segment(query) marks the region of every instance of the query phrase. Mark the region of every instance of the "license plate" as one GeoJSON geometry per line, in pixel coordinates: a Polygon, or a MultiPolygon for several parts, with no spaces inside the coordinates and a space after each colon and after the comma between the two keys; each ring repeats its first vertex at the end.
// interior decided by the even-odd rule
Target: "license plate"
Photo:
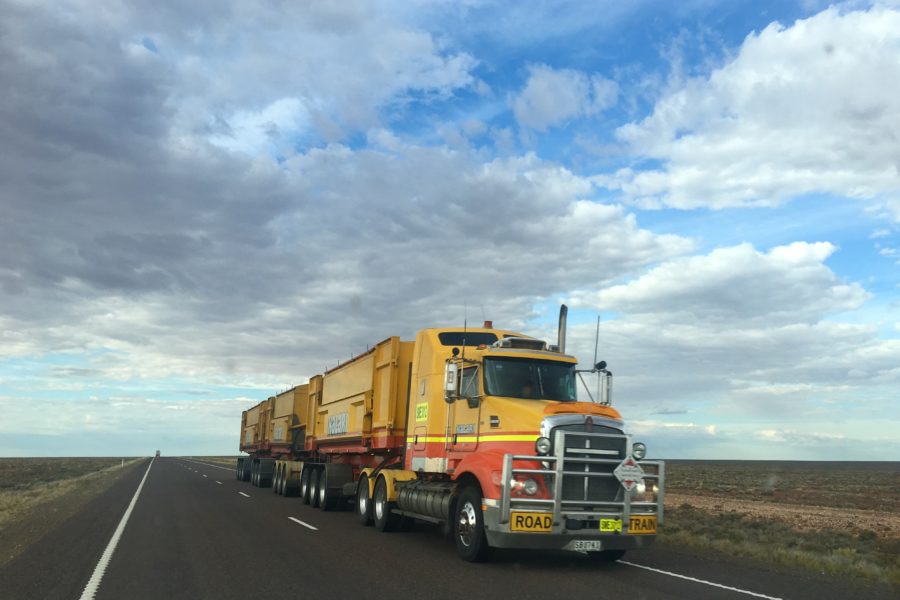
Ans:
{"type": "Polygon", "coordinates": [[[629,522],[628,533],[633,535],[654,534],[657,532],[657,518],[655,515],[647,516],[631,516],[629,522]]]}
{"type": "MultiPolygon", "coordinates": [[[[657,531],[657,517],[654,515],[631,516],[629,522],[628,533],[634,535],[655,534],[657,531]]],[[[622,519],[601,519],[599,525],[600,531],[604,533],[611,533],[622,534],[622,519]]]]}
{"type": "Polygon", "coordinates": [[[510,522],[510,530],[522,532],[551,532],[553,521],[553,517],[551,513],[539,512],[514,512],[511,513],[510,522]]]}
{"type": "Polygon", "coordinates": [[[601,519],[599,527],[601,532],[608,533],[622,533],[622,519],[601,519]]]}
{"type": "Polygon", "coordinates": [[[575,540],[573,546],[573,550],[578,551],[586,552],[587,551],[602,551],[602,544],[600,541],[588,540],[575,540]]]}

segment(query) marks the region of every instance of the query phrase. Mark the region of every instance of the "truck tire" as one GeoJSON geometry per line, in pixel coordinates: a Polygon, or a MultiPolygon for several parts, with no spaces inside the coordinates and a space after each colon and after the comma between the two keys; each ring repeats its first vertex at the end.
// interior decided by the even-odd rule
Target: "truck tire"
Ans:
{"type": "Polygon", "coordinates": [[[311,499],[310,488],[310,476],[311,470],[308,465],[304,465],[301,472],[300,489],[300,494],[303,504],[310,504],[311,499]]]}
{"type": "Polygon", "coordinates": [[[318,506],[324,511],[331,511],[336,507],[340,498],[340,493],[328,489],[328,467],[326,466],[319,472],[318,493],[318,506]]]}
{"type": "Polygon", "coordinates": [[[294,497],[298,495],[299,487],[299,482],[295,479],[291,478],[292,472],[286,464],[282,473],[282,495],[285,497],[294,497]]]}
{"type": "Polygon", "coordinates": [[[368,475],[363,474],[358,483],[356,501],[356,511],[360,524],[367,526],[372,524],[372,501],[369,497],[368,475]]]}
{"type": "Polygon", "coordinates": [[[280,468],[277,464],[273,476],[272,490],[276,495],[280,493],[279,490],[279,480],[280,468]]]}
{"type": "Polygon", "coordinates": [[[321,473],[319,469],[317,468],[311,472],[309,484],[310,492],[310,500],[309,504],[314,507],[319,507],[319,490],[321,473]]]}
{"type": "Polygon", "coordinates": [[[454,515],[454,537],[458,554],[462,559],[471,562],[483,562],[489,560],[492,548],[488,545],[486,538],[483,513],[481,509],[482,495],[479,489],[473,486],[464,488],[456,504],[454,515]]]}
{"type": "Polygon", "coordinates": [[[602,564],[609,563],[613,563],[623,558],[626,552],[625,550],[601,550],[603,551],[588,552],[588,558],[594,562],[602,564]]]}
{"type": "Polygon", "coordinates": [[[252,486],[257,487],[258,485],[258,463],[255,461],[251,463],[251,469],[250,482],[252,486]]]}
{"type": "Polygon", "coordinates": [[[388,532],[397,529],[400,520],[400,516],[392,512],[396,503],[388,501],[387,484],[384,477],[379,477],[376,482],[372,509],[375,528],[381,532],[388,532]]]}

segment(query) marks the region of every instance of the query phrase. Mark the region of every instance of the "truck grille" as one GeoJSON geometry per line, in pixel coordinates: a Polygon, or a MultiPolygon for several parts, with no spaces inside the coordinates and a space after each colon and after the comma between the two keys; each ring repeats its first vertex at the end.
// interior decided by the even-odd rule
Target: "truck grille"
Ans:
{"type": "MultiPolygon", "coordinates": [[[[564,435],[554,439],[564,439],[564,448],[562,454],[562,464],[561,501],[583,501],[589,504],[596,502],[608,502],[621,501],[625,495],[619,482],[612,474],[613,470],[626,455],[626,437],[611,428],[601,428],[607,431],[598,431],[594,432],[607,434],[602,436],[586,434],[581,435],[571,430],[564,435]]],[[[576,505],[569,505],[570,509],[577,509],[576,505]]]]}
{"type": "Polygon", "coordinates": [[[500,503],[501,523],[508,523],[512,510],[532,510],[553,511],[554,523],[565,523],[565,527],[571,529],[596,529],[600,518],[620,518],[627,521],[632,514],[656,514],[661,524],[663,512],[664,462],[641,460],[644,483],[655,489],[646,496],[626,493],[614,472],[627,456],[629,449],[629,437],[616,429],[594,425],[591,431],[586,431],[583,424],[559,426],[551,430],[552,450],[548,456],[506,455],[501,479],[502,493],[500,503]],[[542,477],[547,495],[527,497],[512,490],[515,479],[542,477]]]}

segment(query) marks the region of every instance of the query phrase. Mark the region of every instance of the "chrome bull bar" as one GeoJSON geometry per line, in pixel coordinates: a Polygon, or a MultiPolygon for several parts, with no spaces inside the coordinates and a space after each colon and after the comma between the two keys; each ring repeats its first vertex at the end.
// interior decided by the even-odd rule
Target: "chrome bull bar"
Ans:
{"type": "Polygon", "coordinates": [[[663,461],[639,461],[645,486],[656,484],[655,500],[647,501],[642,498],[647,495],[625,490],[612,471],[627,457],[632,456],[632,440],[630,435],[618,434],[578,432],[560,430],[555,432],[551,454],[546,456],[505,454],[503,462],[500,507],[500,524],[508,524],[514,509],[552,512],[554,523],[565,523],[566,519],[590,520],[602,518],[621,518],[625,528],[632,514],[656,515],[658,524],[662,524],[664,515],[664,493],[665,465],[663,461]],[[516,476],[529,475],[543,478],[545,490],[550,497],[531,497],[513,494],[516,476]],[[607,485],[606,492],[616,491],[614,497],[590,497],[590,478],[613,478],[618,486],[607,485]],[[565,479],[583,480],[584,497],[577,499],[564,499],[563,486],[565,479]],[[521,462],[540,462],[544,468],[516,467],[521,462]],[[619,441],[623,442],[621,450],[597,449],[590,446],[613,446],[619,441]]]}

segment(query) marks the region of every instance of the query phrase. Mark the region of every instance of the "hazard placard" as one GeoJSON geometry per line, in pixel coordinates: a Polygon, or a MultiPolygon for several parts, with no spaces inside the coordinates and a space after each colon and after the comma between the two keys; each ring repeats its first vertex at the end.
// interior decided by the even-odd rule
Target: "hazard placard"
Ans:
{"type": "Polygon", "coordinates": [[[638,484],[642,482],[644,475],[643,471],[637,462],[632,456],[629,456],[618,465],[614,471],[616,477],[627,491],[632,491],[638,484]]]}

